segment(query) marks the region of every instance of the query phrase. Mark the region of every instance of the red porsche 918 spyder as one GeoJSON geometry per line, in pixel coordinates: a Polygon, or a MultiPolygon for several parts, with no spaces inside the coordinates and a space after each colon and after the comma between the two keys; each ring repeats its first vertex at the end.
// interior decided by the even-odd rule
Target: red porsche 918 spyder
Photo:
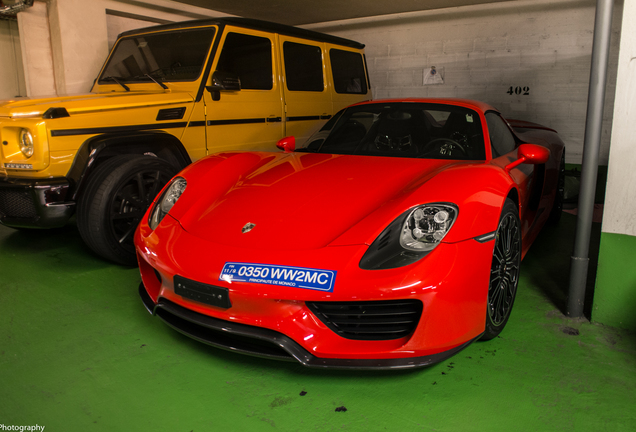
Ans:
{"type": "Polygon", "coordinates": [[[277,143],[282,152],[234,152],[211,155],[187,167],[169,182],[151,206],[136,232],[135,241],[142,281],[139,292],[147,309],[178,331],[209,345],[258,356],[299,361],[309,367],[363,368],[403,368],[425,366],[447,359],[478,339],[487,340],[498,336],[509,319],[518,285],[521,260],[547,220],[557,221],[561,213],[564,177],[564,144],[553,130],[533,123],[505,120],[493,107],[476,101],[447,99],[400,99],[358,103],[339,112],[298,149],[292,136],[277,143]]]}

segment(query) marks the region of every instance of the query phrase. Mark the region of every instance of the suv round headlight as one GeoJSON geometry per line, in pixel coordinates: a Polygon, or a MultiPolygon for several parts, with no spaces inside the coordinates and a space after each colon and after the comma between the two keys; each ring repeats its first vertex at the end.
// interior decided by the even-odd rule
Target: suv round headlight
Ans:
{"type": "Polygon", "coordinates": [[[28,158],[32,156],[34,152],[34,148],[33,139],[32,135],[28,129],[22,129],[20,133],[20,148],[23,154],[28,158]]]}
{"type": "Polygon", "coordinates": [[[178,177],[171,182],[164,192],[156,202],[150,214],[148,222],[149,226],[153,230],[158,226],[161,221],[168,213],[183,193],[187,185],[187,181],[184,178],[178,177]]]}

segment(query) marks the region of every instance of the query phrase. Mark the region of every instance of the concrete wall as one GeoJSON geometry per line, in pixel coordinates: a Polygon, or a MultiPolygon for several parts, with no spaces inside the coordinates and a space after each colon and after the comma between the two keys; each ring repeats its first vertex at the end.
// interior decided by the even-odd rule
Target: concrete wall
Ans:
{"type": "Polygon", "coordinates": [[[108,49],[103,5],[98,1],[72,0],[50,0],[49,7],[49,21],[51,33],[51,42],[57,94],[63,95],[87,92],[90,88],[91,81],[86,82],[87,74],[95,78],[103,62],[108,49]]]}
{"type": "Polygon", "coordinates": [[[623,17],[623,25],[618,66],[617,91],[613,115],[612,140],[609,158],[608,173],[597,278],[592,317],[594,321],[636,331],[636,251],[636,173],[633,169],[635,159],[636,113],[636,29],[632,24],[636,18],[636,3],[626,2],[623,17]]]}
{"type": "Polygon", "coordinates": [[[22,55],[19,40],[18,23],[14,20],[0,20],[0,52],[2,56],[3,66],[0,70],[0,100],[13,98],[17,96],[26,96],[26,90],[24,76],[22,66],[22,55]]]}
{"type": "MultiPolygon", "coordinates": [[[[371,82],[375,98],[398,97],[464,97],[482,100],[495,106],[507,117],[533,121],[555,128],[566,142],[568,163],[581,163],[593,34],[595,7],[595,0],[521,0],[497,3],[309,25],[304,27],[353,39],[365,43],[371,82]],[[432,66],[443,70],[444,85],[423,86],[423,75],[432,66]],[[522,94],[514,94],[517,87],[522,94]]],[[[607,165],[622,5],[619,0],[616,5],[601,157],[601,164],[607,165]]]]}

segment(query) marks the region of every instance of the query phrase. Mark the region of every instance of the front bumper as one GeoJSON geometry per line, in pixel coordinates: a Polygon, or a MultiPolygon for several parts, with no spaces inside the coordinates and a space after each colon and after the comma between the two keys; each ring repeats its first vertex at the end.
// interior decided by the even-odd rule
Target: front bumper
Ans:
{"type": "MultiPolygon", "coordinates": [[[[440,246],[422,261],[404,268],[371,271],[359,269],[358,264],[367,247],[354,245],[307,250],[301,254],[272,249],[255,250],[216,244],[189,234],[171,216],[167,216],[153,232],[142,220],[135,238],[142,282],[140,293],[148,310],[179,331],[205,343],[249,354],[285,359],[295,359],[308,366],[354,368],[399,368],[423,366],[444,360],[480,337],[485,327],[486,303],[493,242],[482,243],[472,240],[440,246]],[[329,323],[312,309],[312,304],[348,302],[363,303],[381,303],[396,301],[420,301],[424,308],[414,330],[402,337],[365,340],[338,334],[329,323]],[[265,263],[310,268],[338,270],[334,292],[322,292],[309,289],[235,281],[231,282],[220,279],[221,268],[228,262],[265,263]],[[213,306],[177,293],[174,280],[178,276],[228,290],[231,307],[213,306]],[[250,343],[244,347],[236,345],[236,336],[243,341],[248,336],[250,343]],[[268,346],[264,354],[261,348],[264,340],[268,346]],[[253,341],[258,341],[256,350],[252,348],[253,341]]],[[[346,313],[349,323],[353,317],[346,313]]]]}
{"type": "Polygon", "coordinates": [[[41,179],[27,179],[5,178],[0,180],[0,223],[8,226],[20,228],[52,228],[64,226],[75,211],[75,202],[66,202],[70,184],[66,178],[41,179]]]}
{"type": "Polygon", "coordinates": [[[292,339],[277,331],[223,320],[197,313],[163,298],[158,304],[153,303],[142,282],[139,287],[139,294],[147,310],[153,315],[157,315],[172,328],[200,342],[222,349],[258,357],[287,361],[297,361],[305,366],[314,368],[353,369],[399,369],[423,367],[444,361],[465,348],[480,337],[480,335],[458,346],[446,351],[425,356],[415,357],[375,359],[322,358],[311,354],[292,339]]]}

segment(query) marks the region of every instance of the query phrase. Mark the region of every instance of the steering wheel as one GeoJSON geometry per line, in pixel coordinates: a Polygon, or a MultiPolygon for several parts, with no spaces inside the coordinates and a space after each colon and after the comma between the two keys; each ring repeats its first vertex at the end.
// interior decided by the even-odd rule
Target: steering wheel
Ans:
{"type": "MultiPolygon", "coordinates": [[[[442,138],[437,138],[430,141],[426,146],[430,146],[439,142],[445,142],[450,143],[452,147],[451,150],[453,150],[457,147],[462,152],[464,156],[468,156],[466,150],[460,143],[455,140],[448,138],[440,137],[442,138]]],[[[440,153],[443,147],[444,146],[440,146],[440,153]]]]}

